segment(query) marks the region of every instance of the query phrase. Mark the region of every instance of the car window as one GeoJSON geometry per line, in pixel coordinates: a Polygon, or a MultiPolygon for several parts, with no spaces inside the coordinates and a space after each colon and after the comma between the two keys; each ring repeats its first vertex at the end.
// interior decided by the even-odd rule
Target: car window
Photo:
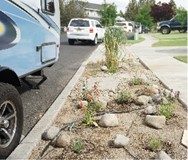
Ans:
{"type": "Polygon", "coordinates": [[[101,28],[102,28],[101,24],[100,23],[96,21],[96,27],[101,28]]]}
{"type": "Polygon", "coordinates": [[[94,21],[91,21],[92,28],[93,27],[95,27],[94,21]]]}
{"type": "Polygon", "coordinates": [[[87,20],[72,20],[70,24],[70,26],[77,27],[89,27],[89,21],[87,20]]]}
{"type": "Polygon", "coordinates": [[[54,0],[43,0],[42,3],[42,11],[49,14],[54,14],[55,13],[54,0]]]}

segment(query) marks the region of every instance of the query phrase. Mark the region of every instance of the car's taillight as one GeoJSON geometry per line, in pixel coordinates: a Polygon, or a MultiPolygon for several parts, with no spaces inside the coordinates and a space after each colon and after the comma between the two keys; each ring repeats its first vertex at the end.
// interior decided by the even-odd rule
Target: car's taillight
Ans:
{"type": "Polygon", "coordinates": [[[94,31],[93,27],[92,29],[91,27],[89,30],[90,33],[93,33],[94,31]]]}

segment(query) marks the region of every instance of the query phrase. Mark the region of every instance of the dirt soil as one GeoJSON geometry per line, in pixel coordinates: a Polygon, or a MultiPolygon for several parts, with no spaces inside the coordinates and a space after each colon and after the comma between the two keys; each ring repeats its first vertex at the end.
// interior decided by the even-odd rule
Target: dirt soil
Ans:
{"type": "Polygon", "coordinates": [[[174,100],[175,111],[171,119],[167,119],[165,127],[159,129],[151,128],[144,123],[145,117],[144,109],[147,106],[137,105],[131,100],[125,104],[117,103],[118,94],[123,90],[129,91],[132,95],[137,96],[142,95],[146,87],[146,86],[154,84],[159,86],[160,90],[165,89],[156,76],[149,70],[143,67],[137,59],[136,62],[130,61],[123,61],[118,72],[114,74],[101,71],[100,67],[100,63],[87,65],[85,72],[76,85],[67,99],[66,104],[62,106],[62,110],[57,117],[53,125],[59,127],[71,137],[71,145],[64,148],[56,148],[48,144],[51,142],[41,140],[40,144],[34,149],[30,159],[108,159],[151,159],[155,157],[156,153],[162,150],[166,152],[172,159],[187,159],[187,148],[181,144],[181,141],[183,132],[187,127],[187,110],[176,100],[174,100]],[[78,107],[80,102],[83,98],[83,92],[84,82],[90,78],[101,77],[111,77],[109,76],[120,77],[120,82],[117,87],[115,92],[109,91],[103,91],[98,88],[101,96],[108,95],[108,100],[107,107],[100,110],[97,115],[94,116],[94,120],[97,124],[103,114],[111,112],[117,115],[119,122],[119,126],[106,128],[92,125],[88,126],[83,126],[82,119],[84,116],[86,111],[84,107],[78,107]],[[115,148],[113,145],[113,141],[116,134],[121,134],[130,138],[129,142],[124,148],[115,148]],[[150,147],[151,139],[160,139],[161,143],[156,149],[150,147]],[[131,79],[136,76],[138,76],[143,80],[141,85],[133,85],[131,79]],[[82,145],[78,153],[73,151],[73,147],[78,139],[82,145]]]}

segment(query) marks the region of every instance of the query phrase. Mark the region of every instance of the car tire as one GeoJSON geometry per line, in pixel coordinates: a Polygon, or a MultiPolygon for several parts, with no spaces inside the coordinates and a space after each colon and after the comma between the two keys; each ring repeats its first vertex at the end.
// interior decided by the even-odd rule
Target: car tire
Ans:
{"type": "Polygon", "coordinates": [[[68,39],[69,46],[70,45],[74,45],[75,40],[73,39],[68,39]]]}
{"type": "Polygon", "coordinates": [[[97,45],[98,41],[98,39],[97,34],[92,42],[93,45],[97,45]]]}
{"type": "Polygon", "coordinates": [[[188,30],[186,29],[180,29],[179,31],[180,33],[184,33],[188,30]]]}
{"type": "Polygon", "coordinates": [[[171,32],[170,29],[171,28],[166,27],[162,27],[161,29],[161,33],[164,34],[169,34],[171,32]]]}
{"type": "Polygon", "coordinates": [[[3,159],[8,157],[10,153],[14,150],[17,145],[19,144],[22,132],[23,126],[23,108],[20,96],[16,88],[9,84],[1,83],[0,84],[0,158],[3,159]]]}

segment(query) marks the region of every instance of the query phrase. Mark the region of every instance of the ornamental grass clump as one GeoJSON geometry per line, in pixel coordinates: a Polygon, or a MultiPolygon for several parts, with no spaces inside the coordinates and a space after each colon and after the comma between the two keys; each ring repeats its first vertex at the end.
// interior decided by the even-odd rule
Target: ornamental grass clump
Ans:
{"type": "Polygon", "coordinates": [[[104,42],[105,46],[105,56],[106,64],[110,72],[114,73],[118,70],[119,62],[119,49],[120,45],[124,42],[125,36],[125,34],[123,30],[119,28],[115,27],[110,27],[106,29],[105,34],[104,42]]]}
{"type": "Polygon", "coordinates": [[[173,103],[169,101],[169,102],[165,104],[163,102],[160,106],[159,109],[159,113],[160,115],[164,115],[167,119],[170,119],[174,114],[175,107],[173,103]]]}

